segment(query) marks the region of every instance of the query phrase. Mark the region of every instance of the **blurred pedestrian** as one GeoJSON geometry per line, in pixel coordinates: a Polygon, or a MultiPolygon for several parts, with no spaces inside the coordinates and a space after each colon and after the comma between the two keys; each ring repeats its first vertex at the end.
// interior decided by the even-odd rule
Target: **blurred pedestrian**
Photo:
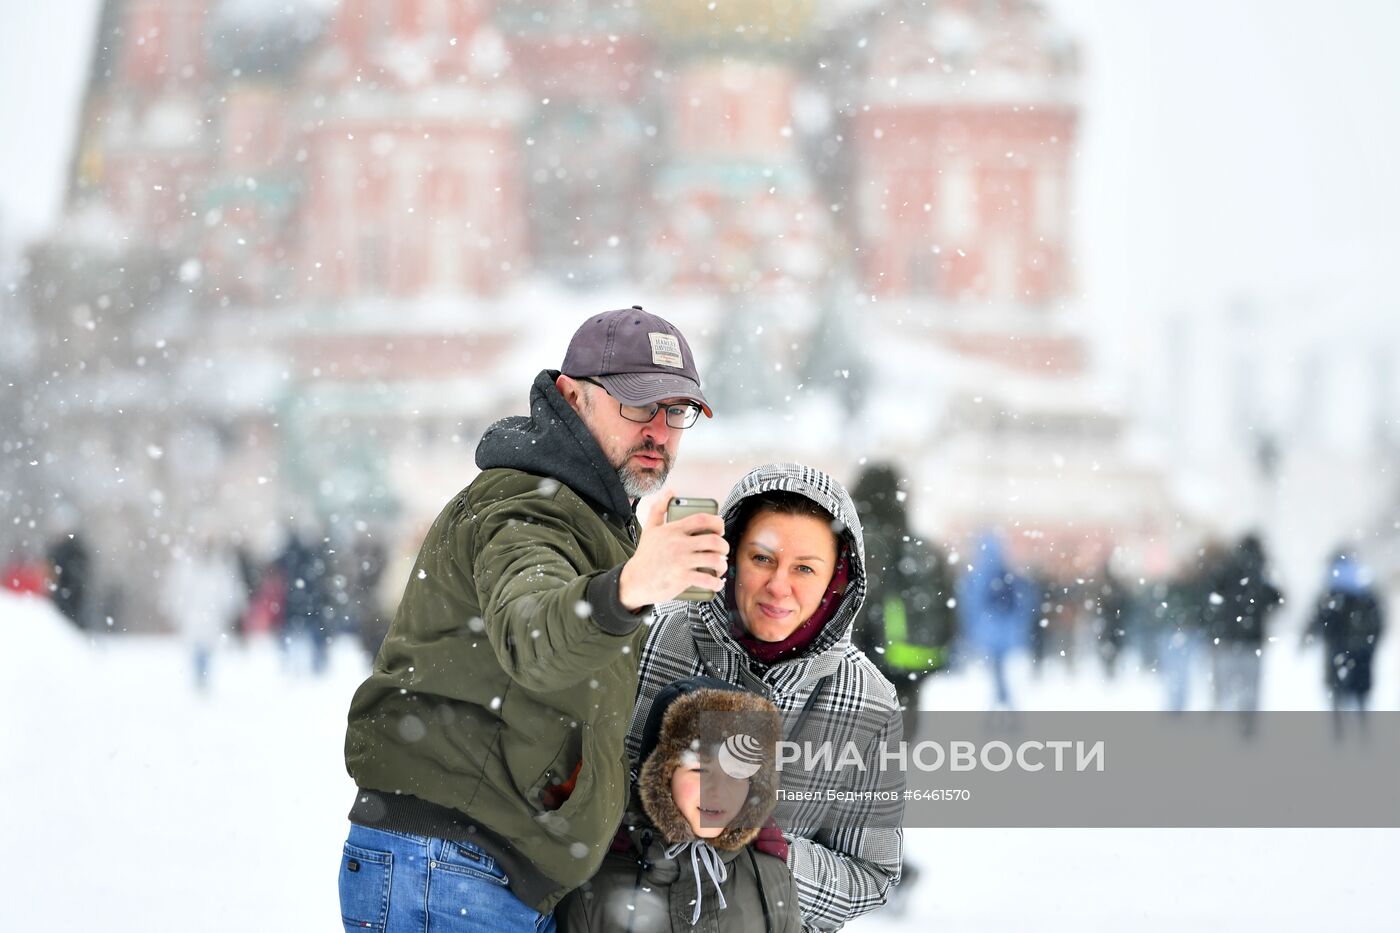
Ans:
{"type": "Polygon", "coordinates": [[[995,533],[987,532],[980,537],[973,550],[971,563],[958,585],[957,605],[970,654],[984,658],[990,666],[994,689],[994,704],[1008,710],[1015,709],[1005,667],[1010,656],[1026,647],[1040,607],[1040,591],[1030,578],[1011,569],[1005,556],[1003,543],[995,533]]]}
{"type": "Polygon", "coordinates": [[[246,602],[246,590],[234,555],[211,537],[202,536],[187,547],[172,549],[170,563],[164,574],[159,596],[162,611],[187,643],[192,663],[195,689],[199,692],[208,691],[212,659],[246,602]]]}
{"type": "Polygon", "coordinates": [[[330,601],[329,586],[329,563],[323,539],[311,528],[296,527],[289,529],[287,542],[276,563],[285,584],[285,597],[283,603],[283,645],[292,670],[309,669],[312,674],[320,676],[327,669],[333,608],[330,601]]]}
{"type": "MultiPolygon", "coordinates": [[[[946,557],[939,545],[923,540],[911,531],[908,514],[908,480],[886,463],[869,466],[858,478],[851,496],[862,521],[866,551],[867,586],[865,608],[853,621],[852,640],[893,684],[902,712],[904,741],[914,743],[918,732],[920,690],[926,678],[949,665],[951,647],[957,632],[955,585],[946,557]]],[[[921,873],[918,866],[906,859],[899,884],[892,889],[889,903],[892,913],[903,912],[921,873]]]]}
{"type": "Polygon", "coordinates": [[[1163,680],[1166,710],[1175,713],[1183,712],[1189,704],[1190,685],[1205,637],[1205,621],[1210,610],[1210,596],[1213,571],[1223,560],[1225,552],[1219,543],[1210,543],[1180,562],[1170,578],[1151,585],[1147,593],[1150,604],[1142,614],[1143,622],[1151,627],[1157,669],[1163,680]]]}
{"type": "Polygon", "coordinates": [[[1213,638],[1212,671],[1216,710],[1244,712],[1242,727],[1246,738],[1253,734],[1259,704],[1261,659],[1268,619],[1283,602],[1282,594],[1268,579],[1267,559],[1262,542],[1256,534],[1247,534],[1214,572],[1208,602],[1208,617],[1213,638]]]}
{"type": "Polygon", "coordinates": [[[1372,686],[1372,666],[1376,648],[1384,627],[1383,607],[1375,591],[1372,573],[1353,549],[1341,548],[1331,558],[1326,586],[1304,635],[1304,643],[1320,637],[1324,650],[1324,681],[1331,703],[1335,735],[1341,737],[1344,726],[1344,709],[1354,707],[1360,727],[1364,732],[1369,696],[1372,686]]]}
{"type": "Polygon", "coordinates": [[[235,536],[230,546],[244,591],[244,609],[239,615],[234,624],[235,634],[241,639],[245,639],[252,634],[249,627],[252,606],[258,592],[262,574],[262,569],[248,542],[240,535],[235,536]]]}
{"type": "Polygon", "coordinates": [[[243,617],[241,629],[244,637],[251,641],[269,637],[280,637],[284,628],[287,591],[287,580],[278,561],[274,560],[268,562],[258,569],[255,561],[253,577],[256,581],[243,617]]]}
{"type": "Polygon", "coordinates": [[[1106,675],[1110,679],[1115,676],[1119,656],[1126,638],[1129,615],[1129,594],[1124,584],[1112,571],[1109,564],[1105,562],[1097,579],[1088,581],[1085,588],[1084,610],[1090,617],[1097,653],[1106,675]]]}
{"type": "Polygon", "coordinates": [[[907,503],[907,481],[888,464],[871,465],[857,479],[852,497],[863,524],[867,559],[867,596],[864,612],[854,620],[853,641],[894,685],[903,712],[904,740],[913,742],[917,729],[920,687],[927,676],[946,667],[952,642],[957,630],[953,579],[942,549],[910,532],[907,503]]]}
{"type": "Polygon", "coordinates": [[[1033,665],[1032,672],[1038,678],[1045,671],[1045,662],[1049,659],[1058,659],[1064,666],[1067,673],[1074,674],[1076,614],[1070,586],[1061,581],[1052,571],[1043,569],[1030,575],[1039,597],[1039,603],[1031,621],[1029,643],[1033,665]]]}
{"type": "Polygon", "coordinates": [[[54,604],[80,631],[89,629],[89,594],[92,570],[92,561],[83,536],[76,527],[70,527],[53,541],[47,551],[47,558],[51,568],[51,591],[54,604]]]}

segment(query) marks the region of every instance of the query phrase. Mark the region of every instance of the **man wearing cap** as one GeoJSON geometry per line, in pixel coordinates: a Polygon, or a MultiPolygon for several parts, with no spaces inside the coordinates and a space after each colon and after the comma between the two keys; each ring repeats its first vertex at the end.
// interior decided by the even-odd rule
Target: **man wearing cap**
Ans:
{"type": "Polygon", "coordinates": [[[708,408],[687,340],[668,322],[636,306],[591,317],[574,334],[560,371],[544,370],[533,381],[530,416],[506,418],[487,429],[475,452],[480,475],[448,503],[427,533],[395,617],[368,677],[352,699],[345,748],[347,769],[358,787],[340,870],[341,915],[347,930],[550,930],[554,904],[596,871],[619,824],[629,784],[624,744],[637,687],[638,661],[652,604],[673,598],[690,586],[722,589],[727,550],[720,518],[701,514],[664,524],[665,496],[640,529],[634,511],[638,497],[661,490],[685,431],[708,408]]]}

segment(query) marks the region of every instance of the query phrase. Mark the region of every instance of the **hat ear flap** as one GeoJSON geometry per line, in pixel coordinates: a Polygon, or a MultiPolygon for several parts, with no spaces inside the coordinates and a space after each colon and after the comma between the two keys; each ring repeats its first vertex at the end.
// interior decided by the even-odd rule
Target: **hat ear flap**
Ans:
{"type": "Polygon", "coordinates": [[[776,765],[777,744],[781,736],[780,720],[775,707],[768,700],[753,694],[744,694],[738,699],[735,712],[741,713],[742,729],[755,739],[763,753],[758,768],[749,778],[748,794],[744,805],[723,831],[711,844],[717,849],[729,851],[740,849],[753,841],[776,808],[778,788],[780,781],[776,765]]]}
{"type": "Polygon", "coordinates": [[[724,831],[711,842],[714,848],[726,851],[738,850],[752,842],[776,807],[776,793],[777,789],[776,774],[766,766],[749,779],[749,792],[744,806],[726,827],[724,831]]]}
{"type": "Polygon", "coordinates": [[[696,837],[687,820],[676,805],[671,787],[673,774],[682,762],[677,758],[663,758],[660,749],[651,755],[643,766],[638,779],[638,790],[644,812],[665,841],[672,844],[694,840],[696,837]]]}

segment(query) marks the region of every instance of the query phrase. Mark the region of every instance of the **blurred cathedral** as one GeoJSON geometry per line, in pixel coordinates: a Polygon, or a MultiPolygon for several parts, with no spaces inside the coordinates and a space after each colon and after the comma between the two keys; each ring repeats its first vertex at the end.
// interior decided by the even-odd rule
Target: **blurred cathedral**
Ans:
{"type": "Polygon", "coordinates": [[[611,3],[503,0],[343,0],[338,4],[104,0],[61,228],[30,251],[26,290],[45,350],[29,421],[51,432],[47,469],[52,487],[87,512],[100,547],[156,551],[194,524],[266,528],[299,511],[332,522],[365,518],[417,523],[470,478],[473,443],[491,419],[522,410],[528,376],[557,357],[575,322],[613,296],[672,317],[691,336],[725,430],[690,440],[677,479],[712,496],[759,459],[802,457],[850,480],[863,458],[897,460],[912,473],[922,524],[954,538],[999,525],[1031,560],[1066,571],[1101,560],[1113,544],[1161,542],[1170,510],[1158,475],[1124,454],[1124,414],[1099,394],[1076,296],[1070,239],[1079,65],[1076,46],[1036,0],[944,0],[926,3],[611,3]]]}

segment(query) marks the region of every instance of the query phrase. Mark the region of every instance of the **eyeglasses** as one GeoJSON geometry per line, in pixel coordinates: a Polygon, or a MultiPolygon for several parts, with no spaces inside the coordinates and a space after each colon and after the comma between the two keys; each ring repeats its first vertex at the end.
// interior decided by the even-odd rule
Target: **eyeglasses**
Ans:
{"type": "MultiPolygon", "coordinates": [[[[679,430],[689,428],[695,424],[701,411],[698,405],[691,403],[670,404],[664,405],[659,402],[638,406],[619,402],[619,411],[622,417],[636,423],[651,423],[659,410],[665,409],[665,421],[668,427],[679,430]]],[[[577,381],[589,383],[607,392],[606,386],[588,377],[575,377],[577,381]]]]}

